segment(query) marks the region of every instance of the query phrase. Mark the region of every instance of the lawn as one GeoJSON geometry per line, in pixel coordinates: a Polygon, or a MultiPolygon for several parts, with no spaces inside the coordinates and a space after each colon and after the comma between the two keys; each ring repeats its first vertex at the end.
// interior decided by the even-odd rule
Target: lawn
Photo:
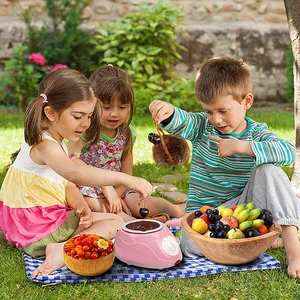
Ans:
{"type": "MultiPolygon", "coordinates": [[[[1,284],[0,299],[80,299],[214,299],[277,299],[300,299],[299,280],[289,279],[285,271],[285,255],[283,249],[269,250],[268,253],[280,261],[282,266],[281,270],[228,273],[200,277],[189,279],[167,279],[154,282],[132,283],[100,283],[78,284],[62,284],[54,286],[41,287],[31,282],[26,278],[24,264],[21,253],[16,249],[10,246],[0,246],[0,280],[1,284]]],[[[134,117],[133,125],[137,133],[134,154],[134,174],[145,178],[151,181],[155,181],[162,175],[181,172],[185,173],[189,170],[190,164],[180,168],[166,168],[155,165],[152,158],[151,145],[147,139],[148,133],[156,131],[150,116],[134,117]]],[[[285,110],[279,110],[270,105],[263,108],[253,108],[248,115],[257,121],[266,122],[271,130],[283,138],[293,142],[295,135],[293,113],[291,109],[285,110]]],[[[0,170],[8,163],[10,154],[19,148],[23,138],[22,116],[15,114],[0,114],[0,141],[2,148],[0,155],[0,170]]],[[[175,184],[181,191],[188,192],[188,177],[175,184]]],[[[291,167],[283,168],[290,177],[291,167]]],[[[0,177],[0,185],[3,179],[3,173],[0,177]]]]}

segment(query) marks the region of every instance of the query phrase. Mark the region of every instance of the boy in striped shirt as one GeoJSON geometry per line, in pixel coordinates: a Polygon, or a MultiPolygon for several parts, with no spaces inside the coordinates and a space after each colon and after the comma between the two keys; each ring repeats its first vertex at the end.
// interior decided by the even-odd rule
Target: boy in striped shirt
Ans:
{"type": "MultiPolygon", "coordinates": [[[[259,123],[245,116],[253,103],[252,85],[248,65],[241,60],[228,57],[218,57],[210,59],[204,63],[196,77],[195,86],[195,93],[200,102],[204,112],[198,113],[189,113],[163,101],[155,100],[150,104],[149,109],[155,122],[159,123],[169,132],[191,141],[193,149],[188,200],[186,208],[187,212],[197,210],[203,205],[216,206],[223,204],[226,208],[242,203],[254,202],[256,207],[267,208],[272,212],[274,221],[282,226],[282,238],[286,251],[289,277],[300,278],[300,244],[298,239],[297,228],[299,222],[300,204],[285,173],[278,167],[293,164],[295,157],[295,146],[289,142],[283,140],[268,130],[267,124],[259,123]]],[[[190,256],[199,255],[199,251],[194,246],[184,232],[181,233],[181,244],[183,253],[190,256]]]]}

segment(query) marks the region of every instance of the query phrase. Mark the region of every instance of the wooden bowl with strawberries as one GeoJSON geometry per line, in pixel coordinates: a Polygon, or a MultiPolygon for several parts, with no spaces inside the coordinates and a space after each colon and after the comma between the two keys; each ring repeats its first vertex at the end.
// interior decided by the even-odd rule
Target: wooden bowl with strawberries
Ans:
{"type": "Polygon", "coordinates": [[[239,265],[249,263],[258,257],[267,250],[278,237],[281,231],[280,225],[273,223],[270,227],[268,233],[255,237],[236,239],[229,239],[225,238],[219,239],[206,236],[197,232],[192,229],[192,223],[195,218],[194,211],[185,215],[182,219],[182,227],[194,244],[205,257],[214,262],[227,265],[239,265]]]}
{"type": "Polygon", "coordinates": [[[115,249],[114,245],[112,241],[101,236],[94,234],[85,234],[69,239],[64,245],[63,254],[66,265],[70,270],[77,274],[84,276],[97,276],[105,272],[111,268],[113,264],[115,257],[115,249]]]}

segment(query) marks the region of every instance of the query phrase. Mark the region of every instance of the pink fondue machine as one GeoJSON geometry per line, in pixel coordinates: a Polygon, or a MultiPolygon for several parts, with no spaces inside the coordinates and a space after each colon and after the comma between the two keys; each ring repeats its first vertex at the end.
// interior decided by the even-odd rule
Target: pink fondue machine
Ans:
{"type": "Polygon", "coordinates": [[[115,255],[119,260],[128,264],[146,268],[162,269],[171,267],[179,263],[182,259],[182,253],[180,249],[178,240],[164,224],[155,220],[142,219],[144,220],[136,220],[125,223],[119,231],[115,239],[115,255]]]}

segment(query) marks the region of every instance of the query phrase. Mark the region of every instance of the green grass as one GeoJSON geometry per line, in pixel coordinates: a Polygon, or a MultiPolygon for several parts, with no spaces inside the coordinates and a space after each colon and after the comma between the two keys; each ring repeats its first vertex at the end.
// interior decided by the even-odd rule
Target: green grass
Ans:
{"type": "MultiPolygon", "coordinates": [[[[240,300],[245,299],[300,299],[299,280],[289,279],[285,271],[285,255],[283,249],[270,250],[267,252],[281,262],[282,269],[274,270],[228,273],[200,277],[189,279],[169,279],[153,282],[131,283],[99,283],[77,284],[60,284],[55,286],[41,287],[26,279],[24,263],[21,253],[13,247],[0,245],[0,281],[1,285],[0,294],[0,299],[104,299],[219,299],[226,299],[236,298],[240,300]]],[[[148,133],[156,131],[150,116],[144,116],[134,118],[133,125],[137,133],[137,138],[134,151],[134,174],[145,178],[151,181],[155,181],[163,175],[181,172],[185,173],[189,171],[190,164],[180,168],[167,168],[155,165],[152,157],[151,146],[147,138],[148,133]]],[[[8,163],[10,154],[19,148],[23,139],[22,116],[15,114],[0,114],[0,141],[2,148],[0,155],[0,166],[1,170],[8,163]]],[[[258,121],[267,123],[270,129],[283,138],[294,143],[295,137],[293,111],[278,111],[268,107],[266,108],[252,109],[249,116],[258,121]]],[[[181,191],[187,193],[189,180],[187,177],[175,183],[181,191]]],[[[291,176],[291,168],[287,166],[284,170],[291,176]]],[[[0,185],[4,177],[0,173],[0,185]]]]}

